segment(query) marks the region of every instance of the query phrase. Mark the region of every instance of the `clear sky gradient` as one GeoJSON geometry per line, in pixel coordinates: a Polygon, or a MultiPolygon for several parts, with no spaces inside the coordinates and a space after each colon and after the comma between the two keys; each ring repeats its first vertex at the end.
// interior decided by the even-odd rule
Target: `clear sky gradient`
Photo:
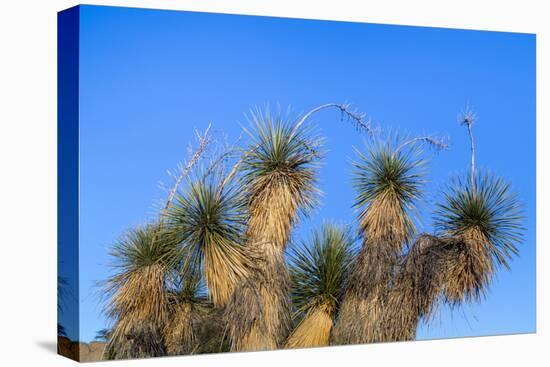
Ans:
{"type": "MultiPolygon", "coordinates": [[[[520,257],[512,260],[511,271],[501,270],[483,303],[439,312],[430,326],[422,325],[418,331],[418,339],[535,332],[535,35],[274,18],[85,6],[81,8],[80,77],[80,291],[80,340],[89,341],[106,325],[96,283],[109,275],[108,248],[125,229],[154,218],[156,205],[167,196],[158,183],[171,181],[166,173],[184,159],[195,129],[204,130],[211,121],[213,130],[225,132],[231,142],[239,138],[245,112],[256,106],[291,107],[294,114],[304,113],[315,106],[330,102],[349,102],[385,129],[396,129],[415,135],[430,133],[451,137],[451,149],[432,155],[422,212],[421,231],[432,231],[431,211],[441,196],[441,189],[453,176],[468,170],[469,146],[466,132],[457,122],[457,114],[468,102],[480,117],[475,128],[478,167],[489,169],[510,180],[525,206],[525,241],[520,250],[520,257]]],[[[353,224],[354,218],[350,162],[355,158],[353,147],[364,149],[366,140],[334,111],[326,110],[311,120],[326,139],[327,154],[320,173],[320,187],[324,193],[321,205],[294,230],[293,238],[303,238],[324,219],[353,224]]]]}

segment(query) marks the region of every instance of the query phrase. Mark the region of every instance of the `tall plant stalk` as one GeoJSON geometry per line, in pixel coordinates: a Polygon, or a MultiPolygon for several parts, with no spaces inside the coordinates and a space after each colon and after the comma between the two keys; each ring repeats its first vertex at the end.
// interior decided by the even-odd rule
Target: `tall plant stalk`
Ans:
{"type": "Polygon", "coordinates": [[[461,124],[467,127],[470,141],[471,162],[470,165],[470,184],[473,190],[475,190],[475,144],[473,130],[473,125],[476,119],[476,117],[472,110],[468,106],[463,113],[461,119],[461,124]]]}

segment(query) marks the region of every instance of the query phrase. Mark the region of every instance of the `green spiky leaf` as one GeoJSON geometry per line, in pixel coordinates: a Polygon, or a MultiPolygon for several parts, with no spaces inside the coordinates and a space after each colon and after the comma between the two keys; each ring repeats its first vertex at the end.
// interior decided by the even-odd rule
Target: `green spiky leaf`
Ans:
{"type": "Polygon", "coordinates": [[[298,313],[305,313],[311,307],[321,304],[329,304],[334,311],[336,308],[343,281],[352,257],[352,247],[354,242],[349,229],[331,224],[326,222],[321,229],[313,232],[311,239],[307,242],[301,242],[291,247],[289,254],[290,262],[290,271],[292,282],[292,296],[294,304],[298,313]]]}
{"type": "Polygon", "coordinates": [[[487,240],[486,246],[490,249],[492,255],[499,265],[508,266],[507,260],[518,253],[517,245],[522,241],[524,229],[522,225],[524,218],[522,207],[516,195],[512,190],[510,185],[501,178],[489,173],[476,174],[474,188],[472,188],[469,179],[455,178],[448,187],[444,195],[443,203],[438,204],[435,213],[435,227],[442,235],[453,236],[461,235],[470,229],[478,229],[487,240]]]}
{"type": "Polygon", "coordinates": [[[131,229],[120,238],[113,246],[110,254],[115,260],[115,268],[118,268],[120,272],[130,272],[147,266],[166,262],[173,256],[174,244],[165,237],[159,223],[150,224],[131,229]]]}

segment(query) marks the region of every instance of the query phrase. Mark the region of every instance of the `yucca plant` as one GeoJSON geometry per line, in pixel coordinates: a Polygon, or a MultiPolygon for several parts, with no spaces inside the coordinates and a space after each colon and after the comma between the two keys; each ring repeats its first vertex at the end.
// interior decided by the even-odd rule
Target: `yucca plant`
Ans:
{"type": "Polygon", "coordinates": [[[304,211],[310,208],[315,204],[318,191],[316,187],[316,177],[318,165],[321,156],[320,145],[322,141],[313,135],[311,129],[306,126],[297,127],[291,120],[286,120],[279,114],[273,116],[268,112],[264,114],[259,110],[250,116],[251,129],[246,130],[252,141],[244,156],[242,168],[243,174],[243,182],[248,198],[249,220],[247,230],[247,236],[249,243],[260,242],[269,242],[283,251],[287,244],[290,231],[297,219],[300,210],[304,211]]]}
{"type": "Polygon", "coordinates": [[[106,359],[117,359],[151,357],[166,355],[163,337],[163,330],[170,317],[171,311],[170,299],[165,287],[166,276],[170,270],[169,261],[174,255],[174,244],[164,236],[160,224],[156,223],[129,230],[115,245],[110,254],[116,260],[114,265],[116,272],[105,284],[105,290],[110,297],[106,310],[107,314],[114,322],[105,354],[106,359]]]}
{"type": "Polygon", "coordinates": [[[233,190],[227,188],[220,190],[216,181],[206,178],[188,183],[187,188],[178,192],[175,196],[171,206],[166,210],[165,219],[166,233],[177,246],[178,255],[175,259],[183,275],[197,279],[201,279],[203,273],[209,298],[217,308],[225,305],[235,286],[246,274],[248,270],[248,260],[243,249],[243,234],[245,218],[241,201],[233,190]]]}
{"type": "Polygon", "coordinates": [[[517,254],[517,244],[521,241],[522,231],[521,222],[523,218],[520,205],[509,184],[496,176],[486,173],[481,174],[475,171],[475,150],[473,130],[476,115],[468,108],[461,117],[460,123],[467,127],[471,146],[471,157],[470,172],[466,179],[460,178],[453,180],[445,192],[443,203],[437,205],[435,225],[438,236],[424,235],[419,237],[400,265],[387,298],[384,320],[383,340],[412,340],[415,336],[417,325],[420,319],[429,320],[431,314],[442,297],[452,305],[479,300],[490,284],[492,276],[497,267],[503,266],[508,267],[508,261],[512,255],[517,254]]]}
{"type": "Polygon", "coordinates": [[[445,149],[446,144],[431,137],[371,141],[366,153],[357,152],[353,181],[357,194],[354,206],[357,210],[361,245],[358,251],[352,250],[354,240],[346,228],[327,223],[314,232],[310,241],[293,244],[289,252],[290,270],[284,257],[292,231],[300,217],[316,205],[319,191],[316,187],[317,168],[322,156],[321,142],[305,122],[316,112],[329,108],[337,108],[359,128],[373,135],[375,131],[362,115],[349,110],[349,105],[330,104],[320,105],[296,120],[257,111],[251,114],[249,134],[251,142],[227,176],[219,165],[236,150],[222,153],[198,179],[188,179],[211,138],[206,133],[199,137],[199,147],[176,180],[158,222],[131,230],[116,243],[111,254],[116,259],[115,274],[105,284],[105,290],[110,297],[106,310],[113,322],[104,356],[111,359],[228,351],[246,351],[404,340],[414,339],[419,321],[428,321],[441,300],[453,305],[479,300],[487,289],[497,268],[507,265],[522,239],[522,210],[509,185],[495,175],[477,173],[474,166],[473,114],[468,112],[461,121],[468,129],[472,151],[470,175],[451,182],[435,212],[436,234],[417,234],[415,212],[423,188],[426,163],[421,143],[445,149]]]}
{"type": "Polygon", "coordinates": [[[475,143],[473,127],[477,117],[468,106],[459,118],[459,123],[467,128],[470,140],[471,158],[469,180],[458,178],[452,180],[445,193],[444,201],[437,206],[435,224],[440,236],[451,237],[459,240],[459,245],[455,246],[443,256],[443,269],[446,278],[445,297],[449,303],[456,304],[463,302],[479,301],[487,288],[497,267],[504,266],[508,268],[508,260],[518,253],[516,245],[521,242],[523,229],[521,224],[523,220],[522,208],[515,194],[507,182],[493,174],[477,172],[475,168],[475,143]]]}
{"type": "Polygon", "coordinates": [[[522,219],[521,206],[507,183],[494,175],[485,174],[475,177],[473,191],[470,177],[464,180],[455,179],[446,192],[444,202],[437,205],[435,226],[437,230],[437,236],[424,234],[417,239],[399,267],[391,288],[388,293],[384,317],[383,341],[398,341],[414,339],[419,320],[430,321],[431,315],[441,301],[446,301],[452,306],[466,302],[479,301],[488,288],[494,273],[500,266],[508,267],[508,262],[512,255],[517,254],[517,247],[522,237],[522,219]]]}
{"type": "Polygon", "coordinates": [[[411,239],[415,231],[413,216],[416,202],[421,197],[421,189],[424,182],[424,169],[426,162],[422,157],[421,152],[417,145],[404,142],[389,141],[372,144],[366,154],[358,153],[359,160],[354,163],[355,173],[353,182],[357,192],[356,206],[359,210],[359,224],[363,240],[362,246],[352,265],[350,274],[346,282],[341,310],[333,334],[333,341],[338,344],[363,343],[383,341],[383,316],[388,289],[398,258],[404,247],[411,239]]]}
{"type": "Polygon", "coordinates": [[[297,320],[295,328],[284,345],[288,348],[299,348],[325,346],[329,344],[329,337],[338,308],[343,281],[352,257],[353,238],[348,228],[325,222],[321,229],[314,231],[310,241],[297,244],[292,247],[290,253],[291,294],[294,307],[294,319],[297,320]]]}
{"type": "Polygon", "coordinates": [[[435,225],[440,237],[452,237],[460,240],[459,244],[446,253],[444,267],[446,280],[445,297],[452,304],[463,302],[479,301],[486,290],[496,269],[501,266],[508,268],[508,262],[512,255],[518,255],[517,245],[522,241],[522,208],[510,185],[497,176],[487,173],[479,173],[471,180],[455,179],[449,186],[445,194],[444,201],[437,205],[435,225]]]}
{"type": "Polygon", "coordinates": [[[251,115],[251,129],[248,133],[253,141],[243,155],[242,168],[242,175],[243,188],[247,198],[248,218],[246,233],[248,252],[257,258],[258,268],[237,289],[227,310],[226,317],[233,351],[276,349],[284,339],[288,330],[290,314],[290,302],[288,298],[288,276],[283,254],[288,242],[291,229],[298,219],[300,210],[306,210],[314,205],[317,192],[315,185],[316,179],[316,166],[320,156],[320,140],[315,138],[307,126],[298,126],[278,115],[274,116],[257,111],[251,115]]]}

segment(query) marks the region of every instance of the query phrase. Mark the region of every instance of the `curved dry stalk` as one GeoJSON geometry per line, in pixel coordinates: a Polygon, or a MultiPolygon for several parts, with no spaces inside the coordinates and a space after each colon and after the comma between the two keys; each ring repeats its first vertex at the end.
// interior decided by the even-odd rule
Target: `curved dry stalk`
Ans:
{"type": "Polygon", "coordinates": [[[449,144],[445,138],[439,138],[432,136],[428,135],[426,136],[422,136],[409,139],[403,142],[395,149],[394,153],[397,153],[405,148],[410,145],[413,145],[419,143],[423,143],[428,145],[432,147],[437,150],[444,150],[449,148],[449,144]]]}
{"type": "Polygon", "coordinates": [[[472,188],[476,189],[475,188],[475,150],[474,137],[472,127],[472,123],[468,124],[468,130],[470,138],[471,148],[471,182],[472,188]]]}
{"type": "Polygon", "coordinates": [[[206,150],[208,145],[210,142],[209,131],[211,127],[210,123],[202,135],[197,131],[196,133],[199,144],[197,148],[191,156],[189,161],[184,168],[180,170],[180,174],[177,178],[170,192],[165,205],[162,211],[160,216],[161,220],[165,215],[171,204],[175,195],[178,190],[179,186],[183,180],[187,177],[192,168],[194,167],[206,150]]]}
{"type": "Polygon", "coordinates": [[[357,128],[367,131],[370,135],[374,135],[376,132],[376,130],[372,128],[371,120],[366,120],[366,115],[363,113],[359,113],[356,111],[352,111],[349,104],[327,103],[328,104],[321,105],[311,110],[302,117],[298,121],[295,126],[295,131],[297,131],[302,125],[304,123],[316,113],[322,110],[330,108],[335,108],[339,110],[342,114],[346,116],[355,123],[357,128]]]}

